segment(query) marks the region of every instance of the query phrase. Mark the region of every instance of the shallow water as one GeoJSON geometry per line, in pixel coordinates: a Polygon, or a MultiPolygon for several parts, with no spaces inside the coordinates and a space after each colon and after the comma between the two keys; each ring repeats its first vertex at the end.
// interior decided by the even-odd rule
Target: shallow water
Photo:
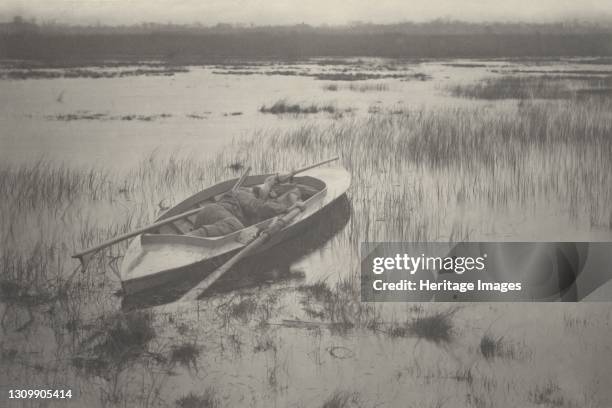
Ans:
{"type": "MultiPolygon", "coordinates": [[[[0,80],[0,124],[3,130],[0,136],[0,160],[21,163],[43,156],[73,164],[110,164],[119,168],[128,168],[145,153],[154,149],[196,151],[203,156],[210,155],[233,139],[243,138],[260,129],[296,127],[313,119],[308,115],[286,115],[281,117],[258,112],[262,105],[269,106],[280,99],[303,103],[334,104],[340,110],[352,109],[349,115],[366,116],[373,110],[387,110],[443,104],[458,105],[480,103],[449,97],[442,89],[446,83],[476,80],[486,76],[496,75],[490,70],[508,63],[486,62],[487,67],[468,68],[448,66],[446,62],[402,63],[388,74],[408,73],[423,73],[429,76],[428,80],[388,78],[364,81],[325,81],[299,75],[223,75],[227,70],[209,66],[191,66],[188,73],[178,73],[172,76],[141,76],[121,78],[77,78],[10,80],[0,80]],[[129,115],[171,115],[149,121],[112,119],[61,121],[54,116],[78,114],[101,114],[116,118],[129,115]],[[351,91],[346,86],[365,84],[387,84],[388,91],[374,92],[351,91]],[[333,83],[339,86],[338,91],[327,91],[323,87],[333,83]]],[[[255,67],[253,71],[290,70],[298,73],[343,72],[346,66],[323,66],[311,63],[255,67]]],[[[330,114],[316,114],[317,121],[334,120],[330,114]]],[[[380,60],[365,60],[379,71],[380,60]]],[[[361,68],[358,72],[372,72],[372,68],[361,68]]],[[[467,61],[476,64],[483,61],[467,61]]]]}
{"type": "MultiPolygon", "coordinates": [[[[610,406],[612,394],[605,380],[611,375],[612,351],[609,346],[612,324],[608,304],[462,305],[454,314],[454,337],[450,344],[438,344],[414,336],[390,336],[391,328],[422,315],[447,310],[454,305],[370,305],[361,311],[358,298],[342,299],[343,309],[330,311],[329,299],[314,299],[303,287],[324,281],[331,287],[343,282],[359,264],[359,255],[350,235],[360,228],[354,225],[354,198],[369,202],[375,240],[390,234],[383,223],[388,216],[377,194],[384,183],[420,185],[423,205],[414,216],[441,220],[430,226],[430,238],[447,242],[453,221],[476,227],[467,234],[470,240],[612,240],[612,231],[581,216],[568,217],[565,203],[550,203],[540,197],[529,209],[517,202],[498,209],[476,201],[457,205],[438,200],[433,180],[442,178],[451,183],[454,175],[427,171],[418,166],[405,165],[398,180],[388,180],[386,174],[378,174],[369,193],[350,191],[347,206],[337,211],[335,225],[325,225],[277,249],[284,256],[266,256],[227,275],[206,298],[191,304],[171,303],[189,288],[190,282],[129,298],[120,296],[120,281],[110,273],[95,277],[85,274],[76,278],[83,295],[59,304],[33,307],[36,320],[23,331],[14,330],[28,320],[27,307],[2,302],[7,324],[1,339],[2,385],[47,384],[70,386],[77,394],[72,406],[171,406],[181,396],[213,386],[223,406],[320,407],[336,390],[359,393],[360,406],[404,406],[407,402],[425,406],[610,406]],[[72,359],[83,353],[83,340],[94,333],[103,315],[135,309],[153,310],[156,336],[149,346],[151,354],[165,355],[177,344],[194,343],[201,351],[191,364],[163,364],[143,355],[123,367],[96,375],[75,369],[72,359]],[[491,360],[483,358],[479,343],[487,332],[504,343],[513,352],[491,360]],[[358,312],[381,322],[381,327],[371,328],[356,321],[358,312]],[[327,318],[332,312],[343,315],[333,321],[327,318]]],[[[54,162],[66,162],[69,166],[96,165],[124,172],[156,148],[162,156],[176,150],[210,158],[234,140],[246,139],[260,131],[280,132],[315,123],[319,125],[425,106],[432,108],[494,104],[504,110],[516,109],[516,101],[480,101],[448,97],[445,84],[469,82],[515,69],[578,70],[584,66],[573,60],[533,64],[513,61],[445,61],[401,62],[388,69],[386,60],[361,60],[347,72],[425,73],[430,80],[388,78],[355,82],[387,84],[388,90],[359,92],[346,88],[354,82],[317,80],[310,76],[264,74],[270,69],[309,73],[344,72],[346,65],[320,65],[315,62],[248,68],[263,74],[245,75],[217,74],[228,67],[189,67],[189,72],[167,77],[140,77],[97,79],[0,80],[0,161],[27,166],[42,155],[54,162]],[[278,115],[259,113],[260,107],[285,98],[292,102],[334,104],[342,114],[278,115]],[[103,114],[96,119],[58,120],[58,115],[103,114]],[[339,85],[337,92],[323,89],[331,83],[339,85]],[[127,115],[142,115],[141,119],[122,119],[127,115]]],[[[113,200],[79,210],[79,219],[101,226],[123,207],[127,215],[141,197],[119,192],[113,200]]],[[[33,246],[40,231],[53,231],[57,227],[79,230],[83,225],[66,226],[59,214],[48,213],[43,220],[29,219],[25,228],[33,246]]],[[[173,204],[191,193],[164,186],[163,193],[174,192],[165,204],[173,204]]],[[[154,215],[156,203],[145,203],[141,211],[154,215]]],[[[536,154],[531,163],[539,169],[536,154]]]]}

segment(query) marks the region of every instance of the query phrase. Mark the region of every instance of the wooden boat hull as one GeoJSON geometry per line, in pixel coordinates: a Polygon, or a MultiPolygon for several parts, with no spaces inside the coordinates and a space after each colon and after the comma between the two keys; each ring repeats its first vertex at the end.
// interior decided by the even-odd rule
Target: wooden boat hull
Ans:
{"type": "MultiPolygon", "coordinates": [[[[237,252],[244,247],[246,236],[269,223],[271,219],[223,237],[205,238],[170,233],[166,230],[156,234],[143,234],[132,241],[125,255],[121,268],[121,275],[124,293],[131,294],[161,286],[182,279],[189,281],[196,279],[202,279],[221,265],[237,252]]],[[[350,184],[350,175],[344,168],[333,167],[312,169],[304,173],[295,180],[321,189],[317,194],[305,201],[306,210],[253,254],[261,253],[302,232],[314,223],[321,222],[317,215],[344,195],[350,184]]],[[[158,221],[186,211],[205,200],[228,190],[236,180],[230,180],[215,185],[188,198],[161,216],[158,221]]],[[[269,175],[259,175],[246,178],[244,186],[260,184],[269,175]]]]}

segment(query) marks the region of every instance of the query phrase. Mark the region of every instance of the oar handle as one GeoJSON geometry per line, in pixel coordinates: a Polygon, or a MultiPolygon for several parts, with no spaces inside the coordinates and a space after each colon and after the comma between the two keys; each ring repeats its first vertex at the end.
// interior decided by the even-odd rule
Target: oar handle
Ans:
{"type": "Polygon", "coordinates": [[[250,165],[238,180],[232,188],[231,191],[234,192],[243,184],[251,170],[251,169],[250,165]]]}
{"type": "Polygon", "coordinates": [[[326,160],[310,165],[304,167],[296,170],[294,170],[283,176],[289,178],[297,174],[323,165],[337,160],[339,159],[339,155],[334,157],[326,160]]]}

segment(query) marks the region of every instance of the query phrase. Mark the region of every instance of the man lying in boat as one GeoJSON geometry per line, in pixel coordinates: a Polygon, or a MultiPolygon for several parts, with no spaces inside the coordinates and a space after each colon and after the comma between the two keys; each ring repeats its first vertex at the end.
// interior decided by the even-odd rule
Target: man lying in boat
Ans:
{"type": "Polygon", "coordinates": [[[295,208],[304,209],[303,199],[317,192],[309,187],[282,180],[280,176],[275,175],[267,178],[263,184],[252,188],[240,188],[233,192],[226,193],[215,203],[206,204],[196,216],[194,228],[188,235],[204,237],[213,237],[226,235],[265,220],[290,211],[295,208]]]}

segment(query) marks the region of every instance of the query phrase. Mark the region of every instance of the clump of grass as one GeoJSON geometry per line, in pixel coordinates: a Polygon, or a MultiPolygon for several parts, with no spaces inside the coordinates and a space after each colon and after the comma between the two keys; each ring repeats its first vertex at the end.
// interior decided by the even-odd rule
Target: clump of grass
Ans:
{"type": "Polygon", "coordinates": [[[468,98],[489,99],[489,100],[502,99],[529,99],[533,98],[542,99],[562,99],[570,96],[570,90],[566,83],[558,81],[550,81],[545,78],[536,77],[514,76],[506,76],[497,78],[488,78],[473,84],[448,86],[448,89],[453,96],[468,98]]]}
{"type": "Polygon", "coordinates": [[[338,91],[339,88],[337,84],[333,84],[333,83],[331,84],[327,84],[323,86],[323,89],[327,91],[338,91]]]}
{"type": "Polygon", "coordinates": [[[407,337],[410,333],[407,327],[403,325],[392,325],[391,327],[387,329],[386,333],[391,337],[396,338],[403,337],[407,337]]]}
{"type": "Polygon", "coordinates": [[[474,378],[472,373],[471,368],[465,368],[463,369],[458,369],[454,375],[453,377],[456,381],[460,382],[464,382],[468,384],[468,385],[472,385],[474,378]]]}
{"type": "Polygon", "coordinates": [[[235,162],[233,162],[228,165],[228,168],[235,172],[238,172],[244,169],[244,165],[241,162],[237,161],[235,162]]]}
{"type": "Polygon", "coordinates": [[[178,364],[183,366],[187,368],[197,368],[197,359],[201,353],[201,349],[194,343],[182,343],[184,344],[176,345],[172,346],[168,360],[172,364],[178,364]]]}
{"type": "Polygon", "coordinates": [[[249,317],[256,311],[257,307],[257,302],[251,298],[247,298],[242,300],[237,303],[231,305],[229,309],[229,314],[232,318],[240,320],[244,322],[248,321],[249,317]]]}
{"type": "Polygon", "coordinates": [[[360,397],[357,392],[353,392],[338,390],[333,393],[325,400],[321,406],[321,408],[348,408],[359,407],[362,405],[360,397]]]}
{"type": "Polygon", "coordinates": [[[356,327],[372,327],[378,324],[373,322],[377,317],[372,316],[373,309],[369,306],[365,305],[360,302],[360,296],[355,287],[347,280],[340,281],[332,288],[323,280],[311,284],[298,286],[296,290],[304,295],[300,302],[302,309],[309,318],[313,318],[329,321],[328,328],[331,333],[343,335],[348,333],[348,331],[356,327]]]}
{"type": "Polygon", "coordinates": [[[94,113],[86,111],[78,111],[74,113],[70,113],[44,116],[47,120],[66,121],[66,122],[84,120],[114,121],[140,121],[149,122],[161,119],[171,118],[173,114],[165,113],[150,115],[139,115],[135,114],[121,115],[112,115],[105,113],[94,113]]]}
{"type": "Polygon", "coordinates": [[[458,309],[452,309],[450,310],[441,312],[437,312],[429,315],[418,315],[412,322],[408,323],[406,332],[413,336],[427,340],[436,343],[449,343],[452,341],[454,333],[454,327],[452,318],[458,309]]]}
{"type": "Polygon", "coordinates": [[[259,337],[253,349],[253,351],[257,353],[259,352],[263,352],[271,350],[276,351],[277,349],[276,345],[273,340],[269,337],[265,336],[266,337],[259,337]]]}
{"type": "Polygon", "coordinates": [[[383,79],[387,78],[392,79],[412,79],[425,80],[429,78],[427,75],[419,73],[413,74],[384,74],[361,72],[334,72],[332,73],[324,73],[314,74],[314,77],[319,80],[340,81],[358,81],[376,79],[383,79]]]}
{"type": "Polygon", "coordinates": [[[81,345],[83,355],[73,359],[73,363],[76,367],[83,366],[87,367],[89,363],[104,362],[103,366],[111,365],[117,367],[122,367],[140,357],[148,351],[148,343],[156,337],[156,333],[153,327],[153,314],[148,311],[136,311],[128,313],[117,313],[105,318],[101,322],[81,345]]]}
{"type": "Polygon", "coordinates": [[[308,285],[302,285],[297,288],[298,292],[304,293],[305,297],[301,301],[302,310],[309,319],[316,319],[323,320],[329,317],[328,313],[333,301],[333,292],[324,281],[321,281],[316,283],[308,285]]]}
{"type": "Polygon", "coordinates": [[[176,400],[175,404],[179,408],[220,408],[220,401],[214,388],[208,387],[203,394],[196,394],[192,392],[176,400]]]}
{"type": "Polygon", "coordinates": [[[573,328],[582,329],[591,325],[591,321],[588,318],[584,317],[572,316],[566,313],[563,317],[565,327],[569,329],[575,329],[573,328]]]}
{"type": "Polygon", "coordinates": [[[203,119],[207,119],[208,117],[207,115],[203,115],[195,113],[190,113],[192,114],[187,114],[186,117],[192,119],[202,120],[203,119]]]}
{"type": "Polygon", "coordinates": [[[297,290],[306,294],[310,297],[318,301],[323,302],[327,301],[333,298],[334,294],[332,290],[325,281],[319,281],[312,284],[298,286],[297,290]]]}
{"type": "Polygon", "coordinates": [[[317,105],[313,103],[309,105],[304,105],[297,103],[291,103],[284,99],[282,99],[275,102],[273,105],[269,106],[264,105],[258,110],[263,113],[280,114],[314,114],[323,112],[332,114],[338,111],[337,107],[332,104],[317,105]]]}
{"type": "Polygon", "coordinates": [[[337,91],[342,88],[352,91],[359,92],[380,92],[389,90],[389,85],[385,83],[351,83],[347,86],[340,86],[336,84],[332,83],[333,84],[327,84],[323,86],[323,90],[330,91],[337,91]]]}
{"type": "Polygon", "coordinates": [[[190,71],[186,68],[178,67],[163,67],[161,68],[148,68],[126,69],[114,70],[92,69],[63,69],[57,70],[35,69],[18,69],[6,71],[0,74],[0,79],[20,80],[33,79],[77,78],[101,79],[102,78],[116,78],[140,76],[172,76],[178,73],[185,73],[190,71]]]}
{"type": "Polygon", "coordinates": [[[451,85],[446,88],[453,96],[493,100],[500,99],[565,99],[594,96],[605,97],[612,95],[612,76],[590,75],[536,75],[532,76],[505,76],[485,79],[475,83],[460,85],[451,85]]]}
{"type": "Polygon", "coordinates": [[[359,92],[381,92],[389,90],[389,85],[385,83],[363,83],[357,84],[351,83],[348,87],[349,90],[359,92]]]}
{"type": "Polygon", "coordinates": [[[387,335],[394,338],[415,337],[436,343],[436,344],[445,343],[449,343],[453,340],[454,331],[452,317],[457,309],[452,309],[447,311],[424,315],[419,314],[416,318],[403,324],[393,324],[384,331],[387,335]]]}
{"type": "Polygon", "coordinates": [[[531,353],[524,344],[511,342],[506,340],[502,337],[495,338],[494,336],[489,333],[485,333],[481,339],[479,349],[484,358],[488,360],[496,358],[502,358],[514,360],[527,359],[531,357],[531,353]]]}
{"type": "Polygon", "coordinates": [[[79,196],[85,194],[94,201],[108,196],[113,190],[111,184],[111,177],[109,171],[91,168],[74,168],[66,165],[53,163],[47,160],[41,159],[32,164],[19,166],[0,165],[0,193],[4,199],[11,203],[12,207],[33,209],[43,206],[56,206],[66,201],[70,202],[79,196]]]}
{"type": "Polygon", "coordinates": [[[487,359],[491,359],[499,355],[502,348],[503,347],[502,342],[503,338],[502,337],[495,339],[490,334],[486,334],[481,338],[480,347],[480,351],[483,356],[487,359]]]}
{"type": "Polygon", "coordinates": [[[564,406],[565,402],[564,397],[560,393],[561,390],[559,386],[552,381],[549,381],[542,385],[537,385],[530,390],[528,394],[528,398],[531,403],[538,405],[545,405],[549,407],[557,407],[564,406]]]}

